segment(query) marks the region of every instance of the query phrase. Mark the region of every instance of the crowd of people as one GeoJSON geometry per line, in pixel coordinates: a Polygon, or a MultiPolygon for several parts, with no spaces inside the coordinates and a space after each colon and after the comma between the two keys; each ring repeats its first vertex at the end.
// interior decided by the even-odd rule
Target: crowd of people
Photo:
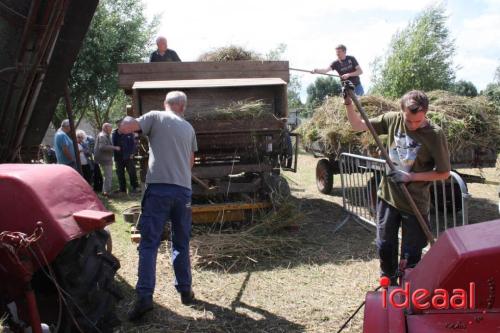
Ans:
{"type": "Polygon", "coordinates": [[[134,156],[137,151],[137,134],[122,134],[118,128],[113,129],[111,123],[104,123],[101,131],[95,139],[81,130],[76,131],[77,148],[79,152],[75,152],[73,141],[70,135],[70,127],[69,120],[65,118],[62,122],[54,137],[54,149],[57,163],[69,166],[78,171],[82,176],[93,188],[95,192],[108,196],[113,193],[127,193],[127,183],[125,175],[125,169],[129,175],[130,188],[129,193],[139,193],[140,189],[136,172],[134,156]],[[113,169],[114,164],[119,185],[119,189],[113,191],[112,187],[113,169]],[[77,153],[80,161],[80,166],[78,166],[77,159],[77,153]]]}

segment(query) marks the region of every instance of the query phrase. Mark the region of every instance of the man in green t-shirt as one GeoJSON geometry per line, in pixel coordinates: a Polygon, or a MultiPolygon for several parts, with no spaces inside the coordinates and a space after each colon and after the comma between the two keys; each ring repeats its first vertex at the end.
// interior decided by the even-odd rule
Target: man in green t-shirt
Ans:
{"type": "MultiPolygon", "coordinates": [[[[407,259],[407,267],[414,267],[421,258],[422,249],[427,245],[427,239],[416,218],[409,204],[397,183],[405,183],[420,212],[424,218],[429,217],[430,207],[430,186],[432,181],[445,179],[449,177],[451,168],[447,141],[441,128],[431,122],[426,118],[429,102],[428,97],[421,91],[414,90],[407,93],[401,98],[401,112],[389,112],[369,120],[377,133],[387,135],[386,145],[389,155],[397,170],[382,179],[378,194],[379,198],[377,206],[377,246],[382,274],[391,278],[395,283],[398,264],[398,235],[400,224],[402,228],[402,237],[401,256],[407,259]]],[[[365,131],[369,129],[360,114],[356,112],[350,96],[345,96],[345,103],[349,121],[354,131],[365,131]]]]}

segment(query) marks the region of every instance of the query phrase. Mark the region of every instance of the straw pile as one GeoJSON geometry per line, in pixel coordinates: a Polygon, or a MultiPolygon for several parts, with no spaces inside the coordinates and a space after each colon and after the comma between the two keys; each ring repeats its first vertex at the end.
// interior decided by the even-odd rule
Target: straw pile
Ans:
{"type": "Polygon", "coordinates": [[[186,116],[187,120],[192,121],[221,120],[253,119],[273,116],[271,105],[267,104],[261,100],[242,100],[238,101],[235,101],[224,107],[219,107],[215,109],[206,111],[199,112],[186,116]]]}
{"type": "Polygon", "coordinates": [[[452,153],[465,150],[471,148],[493,148],[498,149],[500,146],[500,116],[495,109],[493,104],[484,96],[479,96],[473,98],[455,95],[445,91],[432,91],[428,95],[431,102],[428,115],[429,118],[443,129],[448,140],[449,148],[452,153]]]}
{"type": "Polygon", "coordinates": [[[247,50],[240,46],[230,45],[231,46],[222,47],[206,52],[199,56],[198,61],[207,62],[225,62],[243,60],[262,60],[261,56],[253,51],[247,50]]]}
{"type": "Polygon", "coordinates": [[[238,263],[254,263],[264,257],[268,258],[278,256],[298,248],[301,241],[295,234],[291,234],[289,230],[297,230],[300,222],[304,218],[296,202],[291,199],[288,186],[284,186],[285,179],[281,178],[271,190],[270,197],[273,206],[272,210],[264,210],[257,212],[249,225],[234,229],[234,224],[230,223],[226,225],[214,224],[208,232],[202,229],[195,231],[195,235],[191,243],[193,263],[199,267],[221,267],[228,271],[238,263]]]}
{"type": "Polygon", "coordinates": [[[299,238],[290,233],[287,229],[297,229],[299,221],[303,218],[298,212],[296,208],[289,203],[284,203],[278,208],[266,213],[261,212],[262,216],[258,218],[251,225],[243,229],[234,231],[218,230],[214,230],[210,232],[197,235],[192,239],[193,263],[199,267],[211,267],[216,266],[221,267],[228,271],[238,263],[244,263],[257,262],[264,257],[268,258],[280,255],[287,252],[298,248],[301,242],[299,238]]]}
{"type": "MultiPolygon", "coordinates": [[[[362,147],[366,148],[373,143],[368,133],[360,133],[352,131],[348,121],[342,97],[328,97],[324,103],[315,110],[311,119],[305,122],[296,130],[302,137],[303,144],[308,148],[314,142],[318,141],[325,151],[325,153],[334,154],[338,154],[343,151],[354,151],[362,147]]],[[[398,106],[396,102],[377,96],[364,96],[359,99],[370,117],[374,117],[389,111],[394,111],[398,110],[398,106]]]]}
{"type": "MultiPolygon", "coordinates": [[[[433,91],[428,94],[430,101],[428,118],[443,129],[448,140],[449,148],[451,153],[462,151],[469,148],[498,148],[500,141],[500,130],[499,115],[492,104],[483,96],[473,98],[460,96],[445,91],[433,91]]],[[[330,154],[337,154],[343,151],[370,150],[373,146],[374,142],[368,133],[357,133],[352,131],[347,119],[345,108],[342,98],[334,97],[326,100],[314,113],[312,118],[296,130],[301,136],[306,148],[311,146],[312,142],[317,142],[324,148],[324,152],[330,154]]],[[[386,112],[399,110],[398,102],[377,96],[364,96],[359,99],[371,118],[386,112]]]]}

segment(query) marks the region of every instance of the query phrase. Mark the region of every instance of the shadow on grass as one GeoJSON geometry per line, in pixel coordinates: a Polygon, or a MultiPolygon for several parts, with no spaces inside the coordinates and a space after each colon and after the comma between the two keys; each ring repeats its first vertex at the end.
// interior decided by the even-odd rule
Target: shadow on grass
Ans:
{"type": "MultiPolygon", "coordinates": [[[[123,322],[118,332],[241,332],[305,332],[304,326],[292,322],[258,307],[252,306],[240,301],[249,280],[251,272],[247,274],[238,294],[230,307],[224,307],[201,300],[197,300],[196,304],[192,306],[192,309],[204,315],[204,318],[199,316],[195,317],[190,317],[181,315],[162,305],[155,303],[153,311],[148,313],[137,322],[131,322],[127,321],[126,314],[132,303],[123,301],[118,306],[119,317],[123,322]],[[245,314],[241,310],[252,313],[257,319],[245,314]]],[[[124,300],[133,300],[135,293],[134,288],[122,279],[118,277],[117,282],[126,299],[124,300]]]]}
{"type": "Polygon", "coordinates": [[[320,198],[303,198],[299,199],[292,196],[290,200],[299,206],[304,218],[296,231],[281,230],[272,236],[288,238],[292,237],[297,240],[295,247],[287,246],[285,250],[275,249],[266,254],[243,254],[235,258],[219,261],[211,265],[202,266],[201,269],[217,271],[223,270],[230,273],[238,273],[248,271],[264,271],[279,268],[291,268],[303,265],[344,264],[350,261],[370,261],[376,258],[374,242],[375,234],[368,231],[351,219],[339,229],[337,229],[347,216],[340,205],[320,198]]]}

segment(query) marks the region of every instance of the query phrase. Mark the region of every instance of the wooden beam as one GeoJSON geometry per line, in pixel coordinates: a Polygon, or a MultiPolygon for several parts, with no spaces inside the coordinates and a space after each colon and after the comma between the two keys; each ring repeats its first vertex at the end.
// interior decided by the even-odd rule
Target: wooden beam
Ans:
{"type": "Polygon", "coordinates": [[[227,176],[231,174],[239,174],[245,172],[269,172],[273,170],[272,166],[265,164],[237,164],[233,165],[211,166],[194,166],[192,173],[199,178],[219,178],[227,176]]]}

